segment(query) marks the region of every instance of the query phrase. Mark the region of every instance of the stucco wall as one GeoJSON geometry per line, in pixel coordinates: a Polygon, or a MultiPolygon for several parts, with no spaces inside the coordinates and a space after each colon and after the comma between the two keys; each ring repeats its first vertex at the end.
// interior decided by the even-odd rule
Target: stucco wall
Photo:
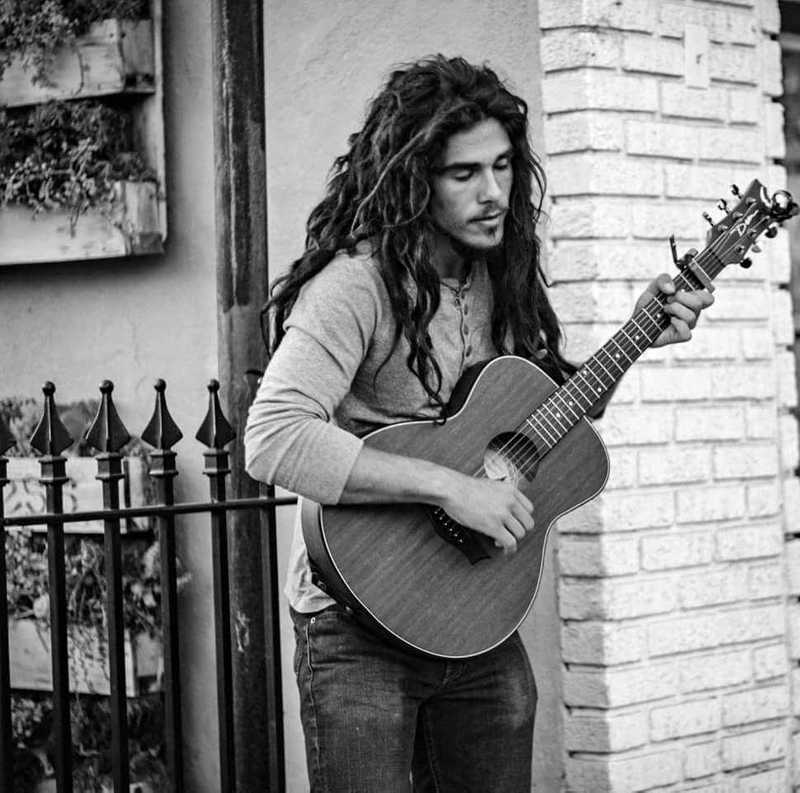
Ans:
{"type": "MultiPolygon", "coordinates": [[[[347,136],[361,125],[367,102],[379,89],[391,66],[436,52],[489,62],[501,75],[506,75],[532,108],[535,141],[541,140],[539,114],[538,21],[536,3],[519,0],[435,0],[430,3],[346,0],[332,6],[318,0],[275,0],[267,4],[267,138],[270,277],[277,277],[302,250],[305,217],[321,196],[327,172],[335,156],[344,151],[347,136]]],[[[549,672],[557,634],[546,626],[553,613],[550,588],[544,587],[533,618],[525,624],[525,635],[533,653],[540,689],[536,746],[538,791],[556,790],[560,773],[560,753],[554,745],[560,734],[560,711],[551,681],[559,676],[549,672]]],[[[305,772],[296,714],[297,701],[290,667],[285,666],[290,791],[303,791],[305,772]]],[[[284,514],[284,529],[281,534],[284,556],[290,532],[291,515],[284,514]]],[[[284,641],[291,647],[292,638],[287,634],[284,641]]]]}
{"type": "MultiPolygon", "coordinates": [[[[176,446],[182,471],[175,485],[185,499],[201,499],[208,490],[201,474],[202,448],[193,438],[206,410],[206,381],[217,374],[217,344],[213,206],[214,202],[209,4],[186,0],[164,2],[165,118],[169,234],[165,255],[134,259],[0,267],[0,395],[41,395],[40,387],[47,378],[56,383],[59,403],[98,396],[99,381],[107,377],[115,382],[114,400],[129,431],[137,435],[144,429],[153,408],[153,382],[160,376],[168,382],[168,405],[185,436],[176,446]]],[[[193,576],[183,599],[182,645],[185,723],[187,732],[188,789],[200,791],[216,775],[216,719],[213,700],[207,696],[213,676],[213,630],[210,601],[210,546],[204,525],[181,538],[179,553],[193,576]]]]}

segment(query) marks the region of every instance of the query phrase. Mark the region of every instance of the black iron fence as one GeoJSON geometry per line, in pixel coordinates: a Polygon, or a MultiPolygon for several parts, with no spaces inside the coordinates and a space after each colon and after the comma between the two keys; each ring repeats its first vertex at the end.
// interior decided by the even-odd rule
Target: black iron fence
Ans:
{"type": "MultiPolygon", "coordinates": [[[[178,572],[175,539],[175,516],[195,513],[209,516],[212,540],[213,603],[216,650],[220,791],[236,791],[235,773],[234,712],[227,513],[236,510],[256,510],[260,516],[264,565],[274,581],[276,576],[275,506],[294,502],[294,498],[276,498],[268,487],[259,498],[227,499],[227,478],[230,473],[228,445],[236,436],[220,407],[217,381],[209,383],[209,410],[195,437],[206,446],[204,472],[209,482],[209,501],[175,503],[174,482],[178,454],[171,449],[183,435],[167,409],[164,380],[156,382],[155,410],[141,437],[149,446],[149,474],[156,486],[155,504],[120,507],[120,483],[124,476],[122,450],[131,439],[113,403],[111,381],[103,381],[98,413],[83,437],[96,451],[97,478],[102,486],[102,509],[66,512],[62,496],[67,478],[65,450],[74,442],[59,417],[54,400],[55,385],[44,384],[44,410],[29,444],[39,453],[40,481],[45,493],[45,513],[33,515],[5,515],[4,490],[9,481],[6,454],[16,441],[0,416],[0,538],[5,549],[7,529],[46,525],[52,688],[52,737],[50,745],[57,793],[73,793],[73,751],[68,660],[68,610],[65,573],[65,525],[71,522],[102,521],[109,687],[111,781],[114,793],[128,793],[130,786],[129,738],[122,569],[122,527],[128,519],[148,517],[154,520],[160,559],[160,637],[163,650],[163,675],[160,688],[163,713],[163,743],[161,751],[169,792],[184,791],[182,753],[185,748],[181,725],[181,696],[179,667],[178,572]]],[[[9,647],[9,610],[5,594],[8,571],[5,552],[0,557],[0,793],[14,793],[15,750],[11,720],[11,663],[9,647]]],[[[285,789],[279,637],[275,630],[268,632],[265,731],[272,739],[268,747],[270,774],[262,790],[279,793],[285,789]]],[[[265,623],[278,625],[278,597],[274,586],[265,591],[265,623]]]]}

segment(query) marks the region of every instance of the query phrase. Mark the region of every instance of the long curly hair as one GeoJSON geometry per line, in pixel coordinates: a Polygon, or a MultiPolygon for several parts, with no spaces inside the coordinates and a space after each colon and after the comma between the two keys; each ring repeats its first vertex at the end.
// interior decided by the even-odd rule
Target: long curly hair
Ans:
{"type": "Polygon", "coordinates": [[[402,334],[409,343],[408,366],[440,408],[441,374],[427,329],[439,305],[440,283],[438,273],[431,263],[427,241],[434,228],[428,209],[431,193],[430,179],[451,135],[493,117],[504,127],[512,146],[513,179],[502,244],[487,254],[488,271],[493,285],[494,305],[491,329],[493,343],[499,352],[541,357],[544,348],[553,367],[570,374],[575,368],[560,354],[561,330],[544,288],[539,267],[541,247],[535,231],[546,185],[543,170],[528,141],[527,103],[509,91],[490,67],[472,65],[462,58],[437,55],[394,70],[382,92],[372,101],[363,128],[349,137],[349,150],[334,161],[324,198],[313,210],[308,218],[305,251],[272,286],[271,295],[262,312],[262,327],[268,347],[274,352],[284,336],[283,326],[303,285],[326,266],[339,250],[354,252],[359,242],[369,241],[385,283],[396,322],[395,348],[402,334]],[[514,350],[507,349],[506,338],[510,329],[514,350]]]}

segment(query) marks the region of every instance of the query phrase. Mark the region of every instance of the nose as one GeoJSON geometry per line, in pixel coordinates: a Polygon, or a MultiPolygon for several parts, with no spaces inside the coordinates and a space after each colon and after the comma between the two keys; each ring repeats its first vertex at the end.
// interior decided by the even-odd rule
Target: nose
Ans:
{"type": "Polygon", "coordinates": [[[503,193],[502,188],[498,181],[493,169],[489,168],[483,172],[479,188],[478,200],[483,203],[498,202],[502,197],[503,193]]]}

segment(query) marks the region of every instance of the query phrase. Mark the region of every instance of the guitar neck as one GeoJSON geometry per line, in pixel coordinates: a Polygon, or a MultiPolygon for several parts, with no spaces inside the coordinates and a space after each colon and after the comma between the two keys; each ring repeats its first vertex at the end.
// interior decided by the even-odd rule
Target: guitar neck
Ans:
{"type": "MultiPolygon", "coordinates": [[[[526,433],[533,438],[541,455],[556,445],[565,434],[613,389],[628,369],[656,340],[669,325],[671,317],[662,310],[669,297],[659,293],[638,310],[631,318],[559,388],[528,417],[526,433]]],[[[710,282],[724,267],[714,254],[707,250],[695,257],[690,266],[673,279],[677,290],[693,291],[709,286],[710,282]]]]}

